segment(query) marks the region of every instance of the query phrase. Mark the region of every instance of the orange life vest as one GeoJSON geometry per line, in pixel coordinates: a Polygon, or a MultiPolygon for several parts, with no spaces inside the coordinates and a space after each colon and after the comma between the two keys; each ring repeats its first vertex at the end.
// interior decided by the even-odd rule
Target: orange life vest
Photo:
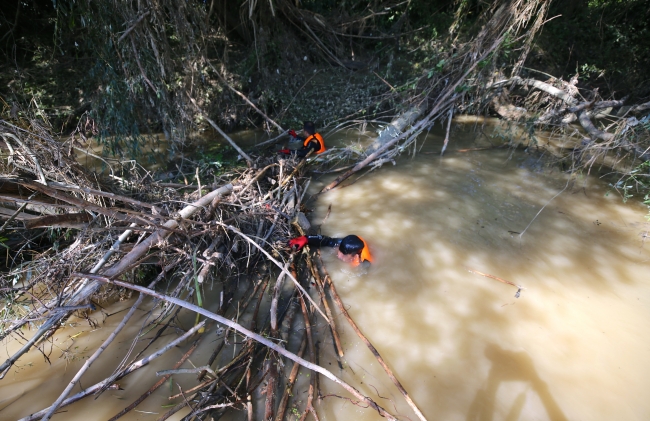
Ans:
{"type": "Polygon", "coordinates": [[[324,153],[326,149],[323,137],[318,133],[308,136],[305,140],[302,147],[307,147],[312,140],[314,139],[318,141],[319,145],[320,146],[318,150],[315,150],[315,153],[318,154],[324,153]]]}
{"type": "Polygon", "coordinates": [[[373,259],[370,253],[369,248],[366,242],[360,236],[359,238],[364,243],[364,247],[361,252],[360,257],[361,262],[366,261],[372,262],[374,260],[373,259]]]}

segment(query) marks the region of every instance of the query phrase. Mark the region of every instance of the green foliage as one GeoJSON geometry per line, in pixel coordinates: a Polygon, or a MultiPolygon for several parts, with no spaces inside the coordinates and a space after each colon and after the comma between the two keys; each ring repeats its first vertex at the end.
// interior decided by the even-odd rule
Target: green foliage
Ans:
{"type": "Polygon", "coordinates": [[[579,69],[583,79],[599,78],[605,75],[605,70],[599,68],[592,64],[586,64],[581,65],[579,69]]]}
{"type": "Polygon", "coordinates": [[[237,159],[238,153],[230,145],[222,143],[215,143],[208,144],[207,148],[199,150],[196,155],[199,165],[199,170],[202,175],[219,175],[228,171],[237,165],[237,159]]]}
{"type": "Polygon", "coordinates": [[[516,42],[512,37],[510,33],[506,33],[503,41],[500,46],[499,50],[504,59],[508,60],[513,54],[514,49],[516,46],[516,42]]]}
{"type": "Polygon", "coordinates": [[[99,141],[115,156],[123,155],[126,151],[129,156],[139,156],[141,143],[139,111],[135,101],[129,100],[131,95],[127,82],[116,73],[113,67],[99,58],[88,74],[88,84],[99,83],[96,99],[90,116],[100,123],[99,128],[99,141]]]}
{"type": "Polygon", "coordinates": [[[163,131],[174,147],[174,140],[183,140],[188,125],[192,125],[191,115],[193,111],[188,104],[188,95],[201,100],[205,91],[203,66],[205,49],[198,45],[197,34],[208,34],[205,26],[205,3],[200,1],[171,0],[131,2],[78,2],[74,0],[59,0],[54,3],[56,11],[55,39],[61,54],[84,56],[88,69],[78,83],[92,100],[91,118],[98,124],[100,141],[114,154],[134,157],[142,155],[143,134],[163,131]]]}
{"type": "MultiPolygon", "coordinates": [[[[616,183],[610,185],[622,194],[623,200],[626,201],[633,197],[642,197],[644,204],[648,205],[650,210],[650,161],[646,161],[641,163],[628,173],[616,183]]],[[[650,114],[639,121],[632,129],[627,140],[633,143],[648,144],[650,139],[650,114]]]]}
{"type": "Polygon", "coordinates": [[[650,64],[650,0],[581,0],[569,2],[553,2],[548,16],[558,16],[546,24],[539,41],[535,61],[529,65],[538,68],[544,64],[549,73],[565,77],[577,70],[581,72],[581,80],[591,85],[601,86],[601,95],[623,91],[635,93],[639,96],[644,96],[650,93],[650,80],[647,76],[647,70],[650,64]]]}
{"type": "Polygon", "coordinates": [[[645,162],[639,165],[623,178],[614,184],[609,185],[614,188],[622,194],[623,200],[625,202],[631,198],[637,196],[644,197],[645,203],[649,205],[648,201],[650,192],[650,182],[647,177],[650,176],[650,162],[645,162]]]}
{"type": "Polygon", "coordinates": [[[472,88],[473,87],[467,84],[462,84],[458,86],[454,89],[455,94],[456,93],[461,93],[469,92],[472,88]]]}

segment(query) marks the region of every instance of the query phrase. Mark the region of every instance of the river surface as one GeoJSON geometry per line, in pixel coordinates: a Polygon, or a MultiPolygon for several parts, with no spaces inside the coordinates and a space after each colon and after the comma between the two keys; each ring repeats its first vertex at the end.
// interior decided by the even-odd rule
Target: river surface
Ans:
{"type": "MultiPolygon", "coordinates": [[[[490,145],[469,127],[456,127],[446,155],[441,159],[442,133],[431,133],[415,158],[403,156],[395,166],[388,164],[346,187],[319,196],[309,217],[328,236],[361,235],[369,244],[375,261],[369,269],[355,269],[338,260],[331,250],[323,249],[323,258],[348,311],[388,363],[428,420],[502,421],[527,420],[650,420],[650,357],[650,253],[647,237],[650,227],[646,221],[647,207],[631,201],[625,204],[606,182],[593,176],[572,177],[522,150],[480,149],[490,145]],[[518,289],[484,274],[523,286],[519,298],[514,297],[518,289]]],[[[111,332],[124,313],[107,317],[95,312],[96,328],[81,320],[58,333],[49,355],[51,367],[32,349],[0,383],[0,420],[14,420],[50,405],[96,346],[111,332]]],[[[343,317],[337,317],[345,350],[344,371],[338,370],[327,335],[321,346],[321,363],[401,419],[417,419],[364,344],[356,336],[343,317]]],[[[140,370],[119,383],[126,390],[109,390],[96,400],[87,398],[71,406],[54,420],[107,420],[156,382],[155,370],[170,368],[190,346],[185,343],[146,371],[140,370]]],[[[324,399],[315,405],[321,420],[381,420],[375,411],[355,405],[338,386],[321,377],[324,399]]],[[[106,377],[128,349],[131,337],[144,322],[144,312],[118,339],[82,381],[84,388],[106,377]]],[[[160,389],[123,420],[154,420],[167,410],[168,396],[179,393],[175,382],[160,389]]],[[[202,365],[214,346],[206,339],[190,359],[195,366],[202,365]]],[[[295,390],[295,401],[306,401],[305,373],[301,371],[304,384],[295,390]]],[[[195,385],[194,376],[177,378],[184,391],[195,385]]],[[[105,312],[109,314],[131,305],[132,300],[112,304],[105,312]]],[[[311,182],[314,193],[332,178],[326,176],[311,182]]],[[[228,415],[227,419],[247,419],[244,411],[228,415]]],[[[187,314],[182,321],[189,328],[194,318],[187,314]]],[[[18,345],[13,344],[1,353],[9,356],[18,345]]],[[[359,134],[349,133],[350,140],[358,141],[359,134]]],[[[186,411],[169,419],[179,420],[186,411]]],[[[178,336],[170,331],[169,340],[178,336]]]]}

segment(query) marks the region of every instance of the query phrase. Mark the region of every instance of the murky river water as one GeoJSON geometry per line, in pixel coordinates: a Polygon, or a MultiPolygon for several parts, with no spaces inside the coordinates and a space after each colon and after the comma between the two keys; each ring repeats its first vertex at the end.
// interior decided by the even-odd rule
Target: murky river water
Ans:
{"type": "MultiPolygon", "coordinates": [[[[351,269],[325,249],[323,255],[338,290],[352,317],[373,343],[429,420],[650,420],[650,358],[650,251],[646,239],[650,227],[644,219],[648,209],[636,203],[623,204],[618,194],[608,194],[607,184],[593,176],[574,179],[521,151],[499,149],[456,152],[462,148],[481,146],[470,131],[456,131],[447,155],[440,159],[441,136],[431,135],[420,154],[367,175],[352,185],[320,196],[310,217],[313,223],[321,224],[331,203],[331,212],[320,231],[327,236],[360,235],[369,243],[375,260],[369,271],[351,269]],[[475,272],[491,275],[524,286],[520,298],[515,298],[516,288],[475,272]]],[[[95,330],[82,322],[59,333],[51,355],[52,366],[44,365],[41,353],[30,351],[0,383],[0,420],[14,420],[49,405],[81,365],[88,346],[104,339],[121,319],[121,314],[110,317],[95,330]],[[77,357],[69,360],[58,357],[71,345],[77,357]]],[[[340,316],[346,371],[337,370],[329,343],[321,344],[322,364],[403,419],[417,419],[363,344],[340,316]]],[[[71,420],[108,419],[157,381],[152,371],[171,367],[189,347],[187,343],[147,372],[137,372],[120,383],[125,391],[109,391],[96,400],[89,398],[66,408],[67,412],[54,418],[71,420]]],[[[331,396],[316,405],[321,420],[379,420],[377,413],[354,405],[351,401],[331,396]]],[[[127,340],[143,323],[142,317],[108,352],[103,369],[101,362],[81,381],[84,388],[106,377],[131,343],[127,340]]],[[[123,420],[153,420],[166,411],[171,388],[165,385],[123,420]]],[[[206,340],[189,360],[201,366],[213,348],[206,340]]],[[[324,394],[346,395],[326,379],[320,381],[324,394]]],[[[179,378],[184,391],[196,383],[190,378],[179,378]]],[[[296,389],[296,399],[305,401],[305,387],[296,389]]],[[[113,312],[129,303],[117,303],[106,311],[113,312]]],[[[229,419],[246,419],[241,411],[229,419]]],[[[314,189],[329,180],[313,181],[314,189]]]]}

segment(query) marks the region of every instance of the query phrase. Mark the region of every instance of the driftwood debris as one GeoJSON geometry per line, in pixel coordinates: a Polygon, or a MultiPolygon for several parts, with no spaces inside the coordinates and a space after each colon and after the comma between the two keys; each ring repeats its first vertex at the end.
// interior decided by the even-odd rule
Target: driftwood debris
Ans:
{"type": "MultiPolygon", "coordinates": [[[[377,403],[318,364],[318,345],[322,340],[311,326],[327,321],[339,357],[344,355],[327,287],[320,280],[314,289],[309,290],[310,281],[319,271],[310,259],[306,265],[303,254],[291,254],[286,245],[288,239],[311,227],[301,208],[310,181],[303,177],[308,160],[251,157],[250,166],[225,174],[205,188],[196,168],[179,170],[179,176],[195,173],[195,188],[185,190],[183,185],[157,183],[134,170],[129,174],[113,174],[128,183],[98,180],[79,166],[44,132],[7,126],[0,127],[20,139],[12,142],[12,162],[2,161],[5,176],[0,182],[0,205],[6,209],[5,235],[19,247],[10,249],[8,274],[24,278],[12,288],[4,288],[5,300],[16,300],[28,313],[3,320],[2,338],[11,339],[20,329],[37,321],[38,327],[19,351],[8,357],[0,367],[5,374],[32,348],[41,348],[63,322],[78,310],[89,311],[89,300],[111,300],[111,295],[120,288],[140,291],[140,296],[118,326],[62,390],[55,403],[42,403],[46,408],[25,417],[21,421],[56,418],[61,409],[94,393],[101,393],[122,378],[145,367],[168,350],[195,337],[198,342],[209,334],[199,316],[214,320],[222,327],[208,361],[198,361],[197,384],[188,390],[172,394],[182,400],[158,419],[164,419],[188,406],[199,419],[232,408],[247,410],[250,418],[255,407],[263,408],[270,419],[287,420],[292,399],[291,390],[300,369],[312,370],[343,387],[360,405],[370,407],[389,420],[397,419],[377,403]],[[146,357],[146,347],[136,362],[119,364],[110,377],[73,395],[91,365],[103,359],[112,342],[137,310],[153,311],[144,296],[154,297],[163,303],[161,313],[152,319],[148,330],[160,325],[147,347],[159,340],[166,329],[174,326],[179,311],[195,311],[197,324],[160,350],[146,357]],[[54,227],[66,233],[27,261],[21,253],[33,238],[54,227]],[[217,357],[243,336],[245,341],[223,365],[214,366],[217,357]],[[205,308],[209,286],[217,289],[219,309],[212,313],[205,308]],[[235,321],[244,311],[252,315],[250,329],[235,321]],[[122,279],[153,278],[148,289],[122,279]],[[292,337],[303,343],[295,352],[286,348],[292,337]],[[267,388],[262,400],[251,398],[262,384],[267,388]],[[151,288],[164,283],[169,294],[160,294],[151,288]],[[270,292],[270,316],[261,309],[270,292]],[[238,284],[249,285],[246,293],[235,295],[238,284]],[[296,363],[291,366],[282,362],[285,358],[296,363]],[[282,382],[287,375],[292,379],[287,385],[282,382]],[[257,367],[267,368],[255,376],[257,367]],[[27,266],[31,276],[23,277],[27,266]]],[[[320,386],[318,374],[310,378],[303,415],[318,417],[320,386]]],[[[149,390],[122,409],[116,408],[116,420],[146,399],[163,381],[156,379],[149,390]]],[[[196,345],[165,376],[178,376],[189,371],[180,366],[196,345]]]]}
{"type": "MultiPolygon", "coordinates": [[[[181,343],[191,337],[204,327],[205,320],[195,326],[187,332],[169,343],[161,349],[150,355],[131,364],[117,375],[114,380],[109,378],[85,389],[66,399],[61,403],[60,407],[66,406],[93,394],[110,385],[112,381],[120,379],[133,372],[144,367],[181,343]]],[[[46,408],[21,419],[17,421],[32,421],[39,420],[49,411],[50,407],[46,408]]]]}
{"type": "Polygon", "coordinates": [[[100,276],[85,274],[72,274],[73,277],[84,278],[88,278],[134,290],[163,300],[188,309],[223,324],[264,345],[270,349],[309,369],[321,374],[338,384],[358,399],[377,411],[381,415],[390,420],[396,420],[396,418],[389,413],[371,399],[363,395],[353,387],[342,380],[326,369],[304,359],[290,352],[266,338],[247,329],[241,325],[231,320],[208,311],[197,306],[178,299],[155,292],[146,288],[100,276]]]}
{"type": "Polygon", "coordinates": [[[587,100],[582,98],[576,86],[578,74],[568,82],[555,78],[544,81],[529,78],[525,79],[517,76],[492,82],[486,86],[487,95],[492,98],[491,103],[496,113],[506,120],[523,121],[541,126],[569,127],[568,125],[575,122],[579,123],[583,130],[577,143],[581,146],[581,155],[601,156],[610,151],[621,149],[632,154],[632,158],[645,162],[650,161],[650,146],[642,141],[648,136],[639,136],[635,129],[643,126],[634,115],[649,109],[648,103],[631,106],[625,106],[625,99],[617,100],[606,100],[600,97],[597,90],[590,93],[591,98],[587,100]],[[517,105],[513,104],[511,97],[515,91],[523,91],[517,95],[526,98],[535,96],[536,101],[519,100],[517,105]],[[598,127],[593,121],[607,119],[607,127],[598,127]],[[540,93],[546,97],[539,98],[540,93]]]}
{"type": "MultiPolygon", "coordinates": [[[[390,379],[402,394],[409,405],[421,421],[426,421],[426,417],[424,415],[412,399],[401,383],[396,377],[385,361],[374,346],[361,331],[360,329],[348,313],[329,275],[324,267],[323,267],[319,252],[318,254],[320,266],[325,274],[325,279],[322,278],[317,281],[324,285],[326,282],[332,296],[340,311],[358,336],[366,345],[382,367],[390,379]]],[[[317,276],[320,278],[320,275],[316,272],[317,276]]]]}
{"type": "MultiPolygon", "coordinates": [[[[411,146],[415,146],[418,137],[425,131],[430,130],[434,123],[449,115],[450,110],[468,110],[466,96],[460,94],[474,84],[484,83],[484,65],[503,45],[505,39],[519,33],[527,45],[540,28],[540,23],[548,8],[549,1],[545,0],[533,2],[515,0],[508,2],[495,3],[494,9],[490,9],[490,17],[477,36],[470,42],[463,46],[462,50],[442,62],[444,66],[441,72],[424,76],[417,84],[421,89],[422,93],[413,99],[414,106],[394,119],[392,123],[386,126],[377,140],[364,154],[359,162],[323,188],[321,194],[334,189],[350,176],[372,164],[376,167],[388,162],[411,146]]],[[[530,49],[525,47],[519,59],[522,63],[530,49]]]]}
{"type": "MultiPolygon", "coordinates": [[[[60,143],[36,120],[0,121],[0,146],[6,159],[0,160],[0,205],[1,231],[9,246],[2,293],[8,302],[13,301],[29,311],[4,317],[0,339],[18,338],[25,326],[38,326],[21,348],[0,365],[3,376],[31,349],[42,347],[68,317],[100,298],[109,302],[119,290],[140,291],[140,297],[117,329],[78,372],[52,405],[26,417],[22,421],[53,418],[62,408],[93,393],[99,393],[181,343],[211,337],[211,355],[191,369],[180,366],[186,357],[169,364],[165,377],[198,373],[195,386],[169,394],[174,406],[158,419],[163,420],[188,407],[191,413],[184,419],[217,418],[228,409],[245,410],[251,420],[255,412],[277,421],[289,418],[289,405],[300,406],[301,419],[318,416],[321,379],[329,379],[347,391],[355,403],[370,408],[389,420],[396,417],[318,363],[318,346],[324,342],[314,327],[327,321],[338,359],[346,355],[337,330],[343,315],[371,351],[420,421],[426,419],[381,355],[350,316],[320,262],[308,253],[291,254],[286,240],[311,228],[302,203],[310,182],[305,175],[306,166],[335,164],[344,173],[322,191],[330,190],[355,173],[369,166],[376,168],[410,148],[416,150],[417,139],[438,121],[447,120],[445,147],[452,140],[451,117],[472,109],[466,104],[492,104],[507,118],[530,116],[532,110],[512,101],[508,94],[516,89],[539,92],[553,99],[540,115],[538,124],[579,122],[590,143],[617,145],[644,160],[648,152],[629,136],[640,123],[630,114],[644,109],[642,105],[619,114],[625,101],[605,101],[594,93],[589,100],[578,99],[574,84],[560,81],[537,81],[514,74],[508,78],[484,70],[508,38],[521,37],[531,40],[544,18],[549,0],[496,2],[476,38],[442,61],[440,71],[423,76],[416,84],[418,92],[403,113],[387,124],[370,150],[331,148],[324,154],[303,159],[255,156],[239,147],[191,100],[197,110],[237,151],[248,165],[220,175],[202,173],[197,163],[183,161],[169,183],[154,182],[150,174],[131,168],[112,168],[108,182],[85,172],[70,155],[75,142],[60,143]],[[157,353],[144,350],[135,363],[118,364],[110,377],[70,397],[74,386],[81,383],[89,365],[105,357],[103,353],[137,307],[152,312],[144,300],[145,295],[159,300],[161,311],[146,328],[156,330],[148,346],[157,343],[167,329],[183,333],[157,353]],[[306,402],[291,397],[300,370],[314,371],[305,387],[306,402]],[[195,326],[183,328],[176,323],[179,312],[194,312],[195,326]],[[138,278],[165,284],[167,294],[138,285],[138,278]],[[599,127],[597,117],[616,112],[617,123],[610,127],[599,127]],[[205,331],[205,318],[216,321],[216,331],[205,331]],[[47,234],[41,249],[29,248],[47,234]],[[216,311],[209,311],[206,304],[219,302],[216,311]],[[468,98],[470,89],[480,85],[473,98],[468,98]],[[252,317],[244,324],[240,318],[243,313],[252,317]],[[532,21],[533,30],[523,32],[532,21]]],[[[148,391],[116,411],[116,420],[145,400],[162,382],[156,378],[148,391]]],[[[332,54],[301,17],[295,16],[297,25],[327,55],[332,54]]],[[[132,37],[145,15],[135,16],[123,37],[132,37]]],[[[269,126],[281,127],[258,109],[269,126]]],[[[229,88],[248,101],[223,79],[229,88]]],[[[530,48],[523,49],[521,60],[530,48]]]]}

